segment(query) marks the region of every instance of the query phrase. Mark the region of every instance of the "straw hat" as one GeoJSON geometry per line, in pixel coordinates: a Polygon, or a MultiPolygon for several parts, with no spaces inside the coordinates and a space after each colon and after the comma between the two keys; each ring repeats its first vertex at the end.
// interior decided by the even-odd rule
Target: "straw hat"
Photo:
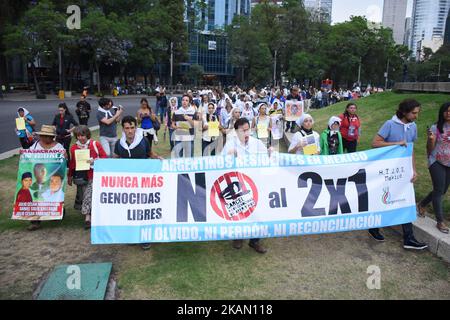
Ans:
{"type": "Polygon", "coordinates": [[[47,125],[42,125],[41,130],[42,131],[37,132],[38,135],[47,136],[56,136],[56,130],[55,126],[47,125]]]}

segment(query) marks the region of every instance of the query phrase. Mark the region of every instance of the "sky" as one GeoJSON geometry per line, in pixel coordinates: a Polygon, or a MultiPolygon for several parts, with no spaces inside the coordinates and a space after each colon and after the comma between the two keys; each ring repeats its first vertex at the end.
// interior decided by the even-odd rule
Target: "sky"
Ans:
{"type": "MultiPolygon", "coordinates": [[[[383,0],[333,0],[332,15],[332,24],[341,22],[348,21],[352,15],[357,16],[366,16],[370,21],[377,22],[382,22],[383,0]]],[[[407,9],[406,18],[411,16],[413,0],[408,0],[408,5],[407,9]]]]}

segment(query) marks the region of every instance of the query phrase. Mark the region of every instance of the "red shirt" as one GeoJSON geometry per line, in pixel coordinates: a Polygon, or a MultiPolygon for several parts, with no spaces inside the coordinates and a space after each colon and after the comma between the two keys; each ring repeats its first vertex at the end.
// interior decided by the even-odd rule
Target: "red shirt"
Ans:
{"type": "Polygon", "coordinates": [[[344,114],[342,114],[338,117],[343,121],[341,122],[340,131],[343,139],[344,139],[348,141],[353,141],[358,140],[359,136],[360,121],[358,116],[356,115],[349,115],[349,117],[344,114]]]}
{"type": "Polygon", "coordinates": [[[16,202],[16,204],[22,202],[33,202],[33,200],[30,192],[29,189],[20,189],[17,195],[16,202]]]}
{"type": "MultiPolygon", "coordinates": [[[[91,140],[88,148],[90,151],[90,157],[94,159],[101,158],[108,158],[107,154],[106,153],[99,142],[92,140],[91,140]],[[96,151],[94,147],[95,142],[96,146],[98,153],[96,151]]],[[[75,154],[75,150],[77,150],[82,149],[76,144],[75,144],[71,146],[70,150],[71,158],[70,157],[68,176],[72,177],[76,167],[75,154]]],[[[91,168],[88,172],[88,179],[91,180],[93,179],[93,169],[91,168]]]]}

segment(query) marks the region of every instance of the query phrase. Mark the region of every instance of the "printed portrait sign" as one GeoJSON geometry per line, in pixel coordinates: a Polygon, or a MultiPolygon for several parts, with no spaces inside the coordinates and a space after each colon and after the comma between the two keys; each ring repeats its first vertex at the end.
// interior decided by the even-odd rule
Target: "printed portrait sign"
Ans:
{"type": "Polygon", "coordinates": [[[295,121],[299,119],[302,115],[303,114],[304,106],[303,101],[290,100],[285,102],[285,107],[286,121],[295,121]]]}
{"type": "Polygon", "coordinates": [[[12,219],[21,220],[58,220],[62,219],[64,202],[67,164],[63,154],[59,151],[45,150],[21,150],[19,165],[18,175],[12,219]]]}

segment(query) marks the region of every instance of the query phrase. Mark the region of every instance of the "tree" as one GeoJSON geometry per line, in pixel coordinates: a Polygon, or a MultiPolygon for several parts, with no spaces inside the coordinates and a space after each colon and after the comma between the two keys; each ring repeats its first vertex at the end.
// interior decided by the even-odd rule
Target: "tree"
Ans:
{"type": "Polygon", "coordinates": [[[272,61],[272,56],[269,47],[266,45],[258,45],[260,46],[255,46],[252,50],[250,58],[251,68],[249,71],[249,82],[253,84],[257,84],[264,85],[270,82],[272,75],[272,71],[271,67],[272,61]]]}
{"type": "Polygon", "coordinates": [[[302,1],[293,0],[283,1],[282,11],[279,17],[282,33],[280,36],[281,43],[278,62],[281,70],[290,72],[292,58],[294,54],[301,51],[305,52],[312,40],[310,36],[310,33],[317,23],[312,22],[308,13],[305,9],[302,1]],[[299,31],[301,31],[301,36],[299,36],[299,31]]]}
{"type": "Polygon", "coordinates": [[[81,34],[79,40],[79,44],[83,51],[88,54],[91,63],[96,70],[97,78],[97,91],[101,92],[100,64],[105,63],[109,64],[116,63],[126,63],[128,58],[128,52],[132,47],[132,43],[127,36],[129,30],[126,23],[118,17],[115,13],[111,13],[109,16],[105,16],[99,9],[91,9],[81,21],[81,34]]]}
{"type": "Polygon", "coordinates": [[[188,72],[187,71],[187,76],[190,81],[194,83],[195,86],[197,86],[200,80],[203,76],[204,72],[204,70],[202,66],[197,64],[192,64],[194,65],[191,65],[188,72]]]}
{"type": "Polygon", "coordinates": [[[321,57],[304,51],[300,51],[295,53],[292,57],[290,61],[290,67],[288,71],[288,75],[291,80],[304,81],[308,79],[310,83],[314,80],[321,80],[319,79],[323,72],[323,70],[327,69],[325,64],[322,60],[321,57]]]}
{"type": "Polygon", "coordinates": [[[251,47],[253,44],[252,38],[254,37],[254,31],[251,27],[249,18],[245,16],[235,16],[232,22],[232,24],[227,27],[226,30],[228,37],[228,42],[230,49],[230,62],[241,71],[240,82],[243,83],[245,82],[245,70],[249,69],[250,65],[250,57],[251,47]]]}
{"type": "Polygon", "coordinates": [[[37,76],[35,64],[39,59],[45,58],[51,61],[55,59],[60,45],[71,38],[65,32],[65,25],[66,21],[63,15],[55,11],[52,3],[48,0],[44,0],[27,10],[16,26],[10,24],[6,28],[6,33],[4,37],[6,47],[5,56],[21,55],[31,66],[37,97],[41,94],[39,83],[37,76]]]}
{"type": "Polygon", "coordinates": [[[4,0],[1,7],[0,12],[0,84],[8,83],[8,76],[7,71],[6,58],[4,54],[6,47],[4,40],[7,25],[12,25],[17,24],[20,17],[27,8],[29,1],[25,0],[4,0]]]}
{"type": "MultiPolygon", "coordinates": [[[[253,8],[251,15],[251,27],[258,32],[256,34],[252,42],[267,47],[274,62],[277,60],[283,46],[282,39],[285,35],[282,28],[281,20],[283,16],[283,10],[278,6],[266,0],[265,0],[253,8]]],[[[276,79],[278,79],[282,69],[277,66],[277,70],[276,79]]],[[[260,65],[260,61],[258,61],[258,65],[260,65]]]]}

